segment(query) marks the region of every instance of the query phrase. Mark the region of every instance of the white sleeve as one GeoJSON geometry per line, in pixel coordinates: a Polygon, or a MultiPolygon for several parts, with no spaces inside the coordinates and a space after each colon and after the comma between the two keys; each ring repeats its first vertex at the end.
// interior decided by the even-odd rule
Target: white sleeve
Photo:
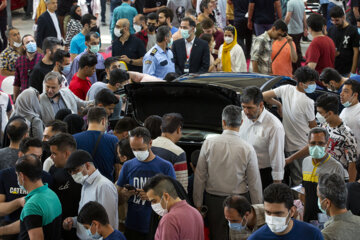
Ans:
{"type": "Polygon", "coordinates": [[[284,92],[286,92],[286,88],[288,87],[287,85],[283,85],[283,86],[278,87],[273,90],[277,97],[280,98],[282,97],[284,92]]]}
{"type": "Polygon", "coordinates": [[[310,100],[303,103],[307,105],[303,106],[305,107],[305,112],[306,118],[308,122],[311,121],[315,120],[315,108],[314,101],[310,99],[308,99],[310,100]]]}

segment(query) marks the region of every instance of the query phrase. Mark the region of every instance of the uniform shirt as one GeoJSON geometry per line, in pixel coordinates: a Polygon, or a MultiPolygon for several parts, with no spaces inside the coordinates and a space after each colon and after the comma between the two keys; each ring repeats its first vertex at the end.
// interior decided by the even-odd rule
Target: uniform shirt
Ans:
{"type": "Polygon", "coordinates": [[[144,57],[143,62],[143,73],[145,73],[159,78],[164,79],[167,73],[171,72],[175,72],[175,67],[173,54],[170,48],[165,51],[163,51],[163,49],[156,44],[155,46],[148,51],[144,57]]]}
{"type": "Polygon", "coordinates": [[[3,50],[0,54],[0,69],[1,69],[9,71],[15,71],[15,67],[17,59],[21,56],[13,47],[9,46],[7,48],[3,50]]]}
{"type": "Polygon", "coordinates": [[[360,234],[360,227],[359,229],[360,221],[360,217],[352,214],[351,211],[347,211],[347,212],[337,215],[330,217],[329,221],[325,222],[324,229],[321,231],[323,235],[325,240],[340,239],[346,240],[349,239],[358,239],[360,234]]]}
{"type": "Polygon", "coordinates": [[[243,194],[249,191],[252,203],[262,203],[263,199],[261,181],[256,153],[252,146],[240,138],[240,133],[229,130],[224,130],[222,134],[205,140],[201,148],[195,175],[194,188],[194,205],[198,207],[202,206],[204,189],[209,194],[221,196],[227,196],[231,194],[243,194]]]}
{"type": "Polygon", "coordinates": [[[86,50],[87,46],[85,44],[85,35],[84,35],[80,32],[71,39],[70,46],[70,53],[73,54],[79,54],[86,50]]]}
{"type": "Polygon", "coordinates": [[[91,86],[91,83],[88,77],[85,78],[87,79],[82,79],[77,76],[77,74],[76,73],[73,77],[69,86],[69,89],[78,97],[83,100],[87,99],[86,98],[86,95],[91,86]]]}
{"type": "Polygon", "coordinates": [[[255,38],[251,48],[251,61],[256,61],[258,65],[258,69],[260,73],[266,74],[270,74],[271,72],[271,61],[272,45],[272,41],[269,36],[266,30],[264,33],[260,35],[255,38]]]}
{"type": "Polygon", "coordinates": [[[17,60],[16,62],[15,69],[15,75],[14,84],[12,85],[20,87],[21,92],[29,87],[29,77],[31,72],[36,64],[42,60],[43,56],[43,55],[39,53],[35,53],[35,54],[32,60],[30,61],[27,55],[20,56],[17,60]]]}
{"type": "Polygon", "coordinates": [[[259,168],[262,169],[270,167],[272,168],[272,176],[273,180],[281,180],[283,179],[285,163],[284,149],[285,137],[285,132],[282,124],[277,117],[264,108],[258,119],[254,122],[246,117],[243,111],[242,116],[243,122],[240,128],[240,137],[245,141],[253,146],[256,152],[258,161],[259,168]]]}
{"type": "Polygon", "coordinates": [[[357,153],[359,156],[360,152],[360,104],[358,103],[354,105],[343,109],[340,115],[340,117],[344,122],[351,130],[354,134],[355,137],[357,141],[357,153]]]}

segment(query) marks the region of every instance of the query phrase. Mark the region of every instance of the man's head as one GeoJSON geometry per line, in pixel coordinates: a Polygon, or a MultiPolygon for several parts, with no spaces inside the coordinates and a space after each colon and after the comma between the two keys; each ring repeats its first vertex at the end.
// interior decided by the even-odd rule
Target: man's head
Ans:
{"type": "Polygon", "coordinates": [[[121,66],[118,58],[116,57],[110,57],[106,59],[105,59],[104,63],[105,69],[105,71],[107,75],[107,78],[109,81],[110,77],[110,72],[115,69],[120,69],[121,66]]]}
{"type": "Polygon", "coordinates": [[[62,47],[62,42],[55,37],[47,37],[43,42],[42,49],[45,56],[43,56],[49,58],[50,61],[54,61],[54,53],[55,53],[57,49],[61,49],[62,47]]]}
{"type": "Polygon", "coordinates": [[[268,32],[269,35],[271,39],[276,40],[280,38],[281,37],[286,36],[288,29],[286,24],[283,20],[279,19],[275,21],[272,27],[268,32]]]}
{"type": "Polygon", "coordinates": [[[349,107],[359,102],[358,100],[360,93],[360,83],[357,81],[353,79],[349,79],[346,81],[345,82],[340,95],[340,100],[344,107],[349,107]]]}
{"type": "Polygon", "coordinates": [[[120,140],[124,138],[128,138],[129,134],[129,132],[138,126],[137,122],[132,118],[130,117],[125,117],[117,121],[114,130],[114,135],[120,140]]]}
{"type": "Polygon", "coordinates": [[[195,9],[189,8],[185,11],[185,17],[189,17],[193,19],[196,23],[198,23],[197,18],[197,14],[195,9]]]}
{"type": "Polygon", "coordinates": [[[19,186],[23,186],[27,191],[31,186],[31,185],[37,182],[37,181],[41,181],[42,169],[42,165],[40,159],[38,159],[35,155],[29,154],[31,155],[25,155],[19,158],[16,163],[15,168],[19,185],[19,186]]]}
{"type": "Polygon", "coordinates": [[[100,38],[97,32],[92,31],[88,33],[87,33],[85,37],[85,44],[91,53],[96,54],[97,54],[100,48],[100,38]]]}
{"type": "Polygon", "coordinates": [[[161,136],[161,131],[162,119],[160,116],[156,115],[152,115],[148,117],[147,117],[144,122],[144,127],[148,129],[150,131],[152,140],[153,139],[155,139],[160,136],[161,136]]]}
{"type": "Polygon", "coordinates": [[[159,26],[164,25],[166,25],[170,27],[171,25],[172,19],[173,21],[174,14],[171,9],[167,8],[168,7],[164,7],[160,9],[156,12],[156,13],[158,17],[158,22],[159,26]]]}
{"type": "Polygon", "coordinates": [[[311,93],[315,91],[316,87],[316,82],[319,78],[319,74],[315,70],[310,68],[306,66],[305,66],[297,69],[294,74],[295,79],[297,82],[297,87],[301,90],[307,93],[311,93]]]}
{"type": "Polygon", "coordinates": [[[171,43],[171,40],[172,36],[170,28],[167,26],[159,26],[156,33],[156,41],[159,43],[163,43],[164,41],[167,45],[171,43]]]}
{"type": "Polygon", "coordinates": [[[294,199],[291,190],[287,185],[283,184],[279,184],[275,183],[268,186],[264,191],[264,198],[265,220],[271,231],[278,235],[280,235],[289,229],[289,223],[296,212],[296,208],[293,204],[294,199]]]}
{"type": "Polygon", "coordinates": [[[108,126],[108,116],[106,111],[105,108],[101,107],[93,107],[89,109],[87,116],[89,125],[94,125],[92,124],[98,125],[103,127],[103,131],[106,131],[108,126]]]}
{"type": "Polygon", "coordinates": [[[201,12],[203,13],[205,12],[210,13],[214,10],[213,7],[213,6],[210,0],[203,0],[200,2],[200,6],[199,7],[201,12]]]}
{"type": "Polygon", "coordinates": [[[21,37],[18,29],[14,27],[9,27],[6,31],[6,36],[8,39],[10,46],[15,47],[20,47],[21,45],[21,37]]]}
{"type": "Polygon", "coordinates": [[[320,127],[315,127],[310,130],[308,137],[309,152],[311,157],[314,159],[322,159],[326,154],[326,149],[328,145],[329,135],[328,131],[324,128],[320,127]]]}
{"type": "Polygon", "coordinates": [[[157,15],[155,12],[151,12],[153,13],[149,13],[146,17],[146,21],[147,27],[148,32],[153,33],[155,32],[157,25],[158,16],[157,15]]]}
{"type": "Polygon", "coordinates": [[[345,14],[343,10],[340,6],[335,6],[333,7],[332,7],[329,13],[330,17],[331,17],[331,21],[335,26],[339,28],[343,28],[346,22],[345,14]]]}
{"type": "Polygon", "coordinates": [[[169,210],[170,205],[174,200],[178,199],[178,195],[176,190],[169,176],[159,174],[156,175],[146,182],[144,189],[153,209],[158,215],[163,216],[165,212],[169,210]]]}
{"type": "Polygon", "coordinates": [[[57,10],[58,6],[58,0],[44,0],[45,4],[46,4],[47,10],[48,10],[53,13],[57,10]]]}
{"type": "Polygon", "coordinates": [[[325,21],[323,17],[323,16],[314,13],[309,16],[306,21],[307,21],[308,28],[310,33],[315,32],[313,33],[318,33],[323,31],[323,29],[325,21]]]}
{"type": "Polygon", "coordinates": [[[96,32],[97,28],[96,21],[96,17],[91,14],[86,14],[81,17],[81,23],[86,33],[93,32],[91,31],[96,32]]]}
{"type": "Polygon", "coordinates": [[[93,54],[89,53],[82,55],[79,61],[79,71],[81,71],[86,77],[90,77],[95,73],[96,69],[97,60],[97,56],[93,54]]]}
{"type": "Polygon", "coordinates": [[[46,97],[52,98],[57,97],[58,94],[60,90],[62,81],[62,76],[57,72],[49,72],[49,73],[45,75],[44,79],[45,89],[45,94],[48,96],[46,97]]]}
{"type": "Polygon", "coordinates": [[[338,73],[338,71],[333,68],[328,67],[323,70],[320,75],[320,80],[328,89],[332,91],[336,91],[340,89],[341,85],[342,76],[338,73]]]}
{"type": "Polygon", "coordinates": [[[57,49],[54,55],[54,61],[56,69],[58,69],[59,72],[63,74],[63,73],[65,74],[69,72],[70,70],[70,66],[71,62],[70,53],[61,49],[57,49]]]}
{"type": "Polygon", "coordinates": [[[145,20],[145,16],[142,14],[137,14],[133,19],[133,26],[135,30],[135,32],[138,32],[142,30],[147,28],[146,22],[145,20]]]}
{"type": "Polygon", "coordinates": [[[76,151],[72,152],[67,161],[66,160],[65,168],[69,173],[72,177],[75,182],[79,184],[83,184],[88,176],[92,174],[95,170],[95,168],[93,164],[93,159],[91,155],[87,152],[83,150],[74,150],[76,151]]]}
{"type": "Polygon", "coordinates": [[[140,161],[145,161],[149,158],[151,150],[152,142],[150,132],[146,128],[142,127],[136,127],[136,128],[130,131],[130,145],[133,152],[136,158],[140,161]]]}
{"type": "Polygon", "coordinates": [[[223,109],[222,116],[222,125],[224,130],[231,128],[235,128],[235,129],[240,127],[242,121],[241,112],[241,108],[238,106],[232,105],[228,105],[223,109]]]}
{"type": "Polygon", "coordinates": [[[117,153],[121,163],[127,162],[126,161],[134,158],[135,157],[130,146],[130,142],[128,138],[124,138],[120,140],[119,141],[117,144],[117,153]]]}
{"type": "Polygon", "coordinates": [[[182,135],[183,119],[183,117],[178,113],[169,113],[162,116],[161,132],[171,136],[172,140],[175,142],[179,141],[182,135]]]}
{"type": "Polygon", "coordinates": [[[22,38],[21,44],[22,42],[22,48],[29,53],[35,53],[37,49],[37,47],[35,39],[31,34],[25,34],[22,38]]]}
{"type": "Polygon", "coordinates": [[[339,111],[339,100],[337,96],[333,94],[323,94],[316,99],[316,103],[317,117],[320,123],[325,123],[324,121],[328,122],[326,123],[330,123],[334,120],[333,119],[338,117],[339,111]]]}
{"type": "Polygon", "coordinates": [[[57,168],[61,168],[65,167],[66,162],[69,157],[76,149],[76,142],[73,136],[67,133],[60,133],[56,135],[55,135],[48,140],[49,146],[50,144],[51,157],[54,162],[54,163],[57,168]]]}
{"type": "Polygon", "coordinates": [[[106,110],[107,116],[110,116],[112,114],[113,114],[115,106],[119,103],[119,100],[111,90],[107,88],[101,90],[96,94],[95,99],[95,106],[104,108],[106,110]]]}
{"type": "Polygon", "coordinates": [[[28,126],[25,122],[25,121],[19,118],[18,118],[9,123],[6,127],[6,131],[11,143],[20,143],[20,141],[24,138],[28,136],[28,126]]]}
{"type": "Polygon", "coordinates": [[[188,17],[186,17],[181,20],[180,28],[179,26],[181,33],[181,35],[184,39],[188,39],[193,37],[195,33],[196,24],[194,20],[188,17]]]}
{"type": "Polygon", "coordinates": [[[317,188],[318,206],[322,208],[320,210],[324,211],[327,215],[332,216],[334,211],[346,209],[347,194],[347,188],[345,184],[344,179],[339,174],[333,173],[324,173],[326,174],[320,175],[317,188]]]}
{"type": "Polygon", "coordinates": [[[130,33],[130,23],[128,19],[124,18],[117,20],[114,30],[114,34],[116,37],[120,37],[124,35],[129,35],[130,33]]]}
{"type": "Polygon", "coordinates": [[[252,210],[251,205],[248,200],[244,197],[239,195],[231,195],[226,198],[223,204],[224,208],[224,211],[225,219],[229,222],[229,226],[231,229],[240,231],[240,229],[245,228],[245,227],[249,221],[249,218],[252,210]]]}
{"type": "Polygon", "coordinates": [[[54,120],[52,121],[46,125],[46,126],[43,133],[43,140],[41,141],[45,142],[49,141],[50,138],[59,133],[67,133],[67,125],[65,122],[58,120],[54,120]]]}
{"type": "Polygon", "coordinates": [[[89,230],[92,235],[95,235],[97,232],[99,235],[104,237],[105,232],[104,227],[105,227],[109,224],[109,220],[108,215],[104,207],[99,203],[94,201],[90,201],[83,206],[80,211],[77,218],[77,221],[85,227],[85,229],[89,230]]]}
{"type": "Polygon", "coordinates": [[[120,89],[124,87],[124,85],[130,82],[130,76],[125,70],[119,69],[115,69],[111,71],[110,74],[109,84],[114,87],[116,87],[116,89],[120,89]]]}
{"type": "Polygon", "coordinates": [[[25,138],[20,142],[19,151],[19,157],[21,157],[25,155],[32,154],[36,156],[37,158],[41,159],[43,150],[42,149],[42,142],[37,138],[31,138],[27,137],[29,138],[25,138]]]}
{"type": "Polygon", "coordinates": [[[210,34],[213,35],[216,31],[214,23],[210,18],[205,18],[201,23],[202,28],[204,33],[206,34],[210,34]]]}
{"type": "Polygon", "coordinates": [[[241,96],[241,105],[245,114],[250,120],[255,121],[258,119],[264,107],[263,96],[261,91],[258,87],[252,86],[254,87],[248,87],[244,90],[242,95],[241,96]]]}

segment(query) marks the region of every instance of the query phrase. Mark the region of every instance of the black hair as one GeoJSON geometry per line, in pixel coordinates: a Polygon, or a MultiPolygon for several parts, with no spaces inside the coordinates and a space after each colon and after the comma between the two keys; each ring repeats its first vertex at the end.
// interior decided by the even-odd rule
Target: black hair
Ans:
{"type": "Polygon", "coordinates": [[[6,131],[8,136],[11,141],[16,143],[20,141],[28,132],[28,126],[25,121],[24,121],[21,119],[16,119],[6,126],[6,131]]]}
{"type": "Polygon", "coordinates": [[[158,174],[148,180],[143,188],[145,192],[147,192],[152,189],[155,195],[159,197],[162,197],[163,193],[165,192],[169,194],[172,198],[176,199],[178,196],[177,192],[173,183],[170,178],[172,178],[170,176],[166,176],[162,174],[158,174]]]}
{"type": "Polygon", "coordinates": [[[126,70],[118,69],[113,69],[110,73],[110,75],[109,84],[113,86],[118,83],[122,83],[128,80],[129,80],[130,77],[126,70]]]}
{"type": "Polygon", "coordinates": [[[136,127],[136,128],[130,131],[130,137],[136,137],[143,138],[143,143],[148,144],[150,143],[151,139],[151,135],[148,129],[144,127],[136,127]]]}
{"type": "Polygon", "coordinates": [[[96,17],[91,14],[87,13],[89,14],[84,14],[81,18],[81,23],[84,28],[85,24],[88,24],[90,27],[91,21],[92,20],[96,20],[96,17]]]}
{"type": "Polygon", "coordinates": [[[166,26],[168,25],[164,25],[159,27],[158,28],[156,34],[156,41],[159,42],[159,43],[164,41],[165,39],[165,37],[169,37],[170,31],[171,31],[170,27],[166,26]]]}
{"type": "Polygon", "coordinates": [[[121,119],[116,123],[114,130],[114,132],[119,133],[126,131],[130,131],[137,127],[138,125],[136,121],[132,118],[128,117],[125,117],[121,119]]]}
{"type": "Polygon", "coordinates": [[[175,72],[169,72],[169,74],[168,72],[164,78],[165,81],[167,82],[171,82],[178,78],[180,75],[175,72]]]}
{"type": "Polygon", "coordinates": [[[112,63],[117,62],[120,60],[116,57],[110,57],[106,59],[105,59],[104,63],[105,69],[109,69],[112,63]]]}
{"type": "Polygon", "coordinates": [[[58,120],[54,120],[50,122],[45,126],[47,127],[51,127],[52,132],[66,133],[67,131],[67,124],[65,122],[58,120]]]}
{"type": "Polygon", "coordinates": [[[15,166],[16,172],[20,173],[20,172],[24,174],[25,176],[29,178],[30,181],[34,182],[41,179],[42,173],[42,165],[40,159],[38,159],[35,155],[29,154],[31,155],[23,155],[25,156],[19,158],[17,161],[15,166]]]}
{"type": "Polygon", "coordinates": [[[79,68],[81,69],[87,66],[90,67],[92,67],[96,65],[97,63],[97,56],[95,54],[89,53],[85,53],[87,54],[82,55],[79,61],[79,68]]]}
{"type": "Polygon", "coordinates": [[[85,122],[84,121],[82,117],[76,114],[70,114],[66,116],[63,121],[66,123],[67,123],[68,128],[68,132],[73,135],[74,134],[78,133],[83,131],[85,122]]]}
{"type": "Polygon", "coordinates": [[[48,37],[43,41],[42,50],[44,54],[46,54],[46,50],[48,50],[53,51],[54,47],[56,47],[58,45],[62,46],[62,42],[55,37],[48,37]]]}
{"type": "Polygon", "coordinates": [[[90,32],[86,34],[85,37],[85,41],[88,42],[91,40],[91,36],[92,37],[96,39],[100,38],[99,37],[98,33],[96,32],[90,32]]]}
{"type": "Polygon", "coordinates": [[[64,108],[65,109],[61,109],[56,113],[55,118],[55,120],[58,120],[63,121],[65,117],[71,114],[72,113],[70,109],[64,108]]]}
{"type": "Polygon", "coordinates": [[[202,29],[208,29],[214,27],[214,23],[213,20],[212,20],[209,18],[205,18],[202,22],[201,20],[201,25],[202,29]]]}
{"type": "Polygon", "coordinates": [[[186,10],[185,13],[186,14],[196,17],[197,17],[197,14],[195,9],[191,8],[190,8],[186,10]]]}
{"type": "Polygon", "coordinates": [[[80,9],[80,6],[78,5],[73,5],[70,10],[70,14],[71,18],[77,20],[81,21],[82,19],[82,17],[77,14],[76,11],[79,7],[80,9]]]}
{"type": "Polygon", "coordinates": [[[19,147],[19,151],[25,154],[28,152],[30,147],[33,147],[42,148],[42,141],[37,138],[31,137],[27,137],[29,138],[24,138],[20,143],[19,147]]]}
{"type": "Polygon", "coordinates": [[[200,35],[200,39],[204,40],[205,41],[209,44],[210,43],[212,38],[213,38],[213,35],[211,34],[204,34],[206,33],[200,35]]]}
{"type": "Polygon", "coordinates": [[[318,72],[313,69],[312,69],[307,66],[304,66],[299,68],[295,71],[294,76],[298,84],[299,83],[301,82],[304,83],[311,81],[316,81],[319,79],[319,75],[318,72]]]}
{"type": "Polygon", "coordinates": [[[116,104],[115,105],[119,103],[119,100],[111,90],[107,88],[101,90],[96,94],[95,99],[95,104],[96,106],[100,104],[101,104],[105,107],[106,106],[108,106],[112,104],[116,104]]]}
{"type": "Polygon", "coordinates": [[[24,41],[23,43],[24,38],[28,37],[29,36],[33,37],[34,41],[35,40],[34,36],[30,34],[25,34],[22,38],[21,42],[25,47],[24,41]]]}
{"type": "Polygon", "coordinates": [[[198,148],[197,150],[193,151],[191,155],[191,162],[193,166],[194,167],[196,168],[198,162],[200,151],[198,148]]]}
{"type": "Polygon", "coordinates": [[[244,197],[240,195],[230,195],[224,200],[223,207],[226,208],[224,207],[235,209],[241,217],[245,217],[244,216],[247,212],[251,212],[252,207],[248,200],[244,197]]]}
{"type": "Polygon", "coordinates": [[[60,133],[51,137],[48,142],[49,146],[55,146],[57,147],[59,151],[65,151],[69,149],[71,152],[76,150],[77,146],[76,142],[74,138],[71,134],[67,133],[60,133]]]}
{"type": "Polygon", "coordinates": [[[323,69],[323,70],[320,75],[320,80],[326,84],[330,84],[328,83],[332,80],[338,83],[341,81],[342,77],[339,73],[338,71],[333,68],[328,67],[328,68],[323,69]]]}
{"type": "Polygon", "coordinates": [[[130,146],[130,143],[128,138],[122,138],[117,144],[117,146],[121,155],[124,156],[126,156],[128,160],[135,158],[135,157],[132,150],[130,146]]]}
{"type": "Polygon", "coordinates": [[[325,20],[323,16],[314,13],[309,16],[306,21],[307,21],[308,28],[309,27],[315,32],[321,32],[324,26],[325,20]]]}
{"type": "Polygon", "coordinates": [[[210,0],[202,0],[200,3],[199,7],[201,12],[204,13],[204,10],[208,8],[208,4],[210,3],[210,0]]]}
{"type": "Polygon", "coordinates": [[[241,96],[241,103],[249,103],[252,101],[254,104],[259,105],[262,101],[263,103],[263,96],[261,91],[258,87],[252,86],[248,87],[246,87],[243,92],[241,96]]]}
{"type": "Polygon", "coordinates": [[[359,82],[355,80],[350,78],[351,79],[349,79],[346,81],[345,81],[344,85],[350,85],[353,92],[354,93],[358,93],[358,96],[360,96],[360,84],[359,82]]]}
{"type": "Polygon", "coordinates": [[[335,114],[338,115],[339,113],[339,101],[338,96],[334,95],[336,94],[325,93],[317,98],[316,101],[316,107],[320,107],[324,109],[327,112],[331,111],[335,114]]]}
{"type": "Polygon", "coordinates": [[[223,30],[225,34],[225,31],[230,31],[235,37],[235,27],[230,25],[226,26],[223,30]]]}
{"type": "Polygon", "coordinates": [[[172,10],[166,7],[161,7],[163,8],[160,8],[156,13],[158,17],[160,13],[163,13],[165,17],[166,18],[170,18],[170,22],[172,22],[174,17],[174,14],[172,10]]]}
{"type": "Polygon", "coordinates": [[[87,114],[89,124],[91,122],[93,122],[100,123],[104,118],[107,119],[107,115],[106,110],[102,107],[94,107],[90,108],[87,114]]]}
{"type": "Polygon", "coordinates": [[[160,116],[156,115],[152,115],[148,117],[147,117],[144,122],[144,127],[145,127],[150,131],[152,140],[153,139],[155,139],[160,136],[161,136],[161,129],[162,119],[160,116]]]}
{"type": "Polygon", "coordinates": [[[54,54],[54,62],[58,62],[62,63],[64,62],[64,58],[70,58],[70,53],[66,51],[61,49],[57,49],[55,53],[54,54]]]}
{"type": "Polygon", "coordinates": [[[277,203],[279,204],[284,203],[286,208],[289,210],[293,205],[293,195],[290,188],[286,185],[282,183],[274,183],[265,188],[264,193],[264,202],[273,203],[277,203]]]}
{"type": "Polygon", "coordinates": [[[157,22],[158,18],[158,15],[154,12],[152,12],[150,13],[146,16],[147,21],[148,20],[156,20],[157,22]]]}
{"type": "Polygon", "coordinates": [[[181,21],[182,23],[183,21],[187,22],[185,21],[189,22],[189,26],[192,27],[196,28],[196,24],[194,20],[192,18],[188,17],[184,17],[181,21]]]}
{"type": "Polygon", "coordinates": [[[94,201],[90,201],[83,206],[80,211],[77,218],[77,221],[82,224],[86,224],[91,225],[93,220],[98,221],[101,225],[105,225],[104,226],[109,224],[109,220],[108,215],[105,208],[99,203],[94,201]]]}
{"type": "Polygon", "coordinates": [[[343,10],[340,6],[333,6],[330,11],[329,14],[331,18],[342,18],[345,14],[343,10]]]}
{"type": "Polygon", "coordinates": [[[164,115],[163,115],[162,119],[161,130],[163,133],[174,133],[178,128],[183,126],[183,118],[181,114],[177,113],[169,113],[164,115]]]}
{"type": "Polygon", "coordinates": [[[288,30],[287,24],[281,19],[276,20],[273,24],[273,28],[274,26],[276,30],[280,30],[286,33],[288,30]]]}

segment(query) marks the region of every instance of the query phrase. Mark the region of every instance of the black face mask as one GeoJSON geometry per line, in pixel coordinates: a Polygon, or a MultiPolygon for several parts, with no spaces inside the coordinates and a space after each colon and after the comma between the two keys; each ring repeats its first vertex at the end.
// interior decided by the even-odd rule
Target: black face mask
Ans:
{"type": "Polygon", "coordinates": [[[156,26],[153,24],[149,24],[148,27],[149,32],[154,32],[156,30],[156,26]]]}

